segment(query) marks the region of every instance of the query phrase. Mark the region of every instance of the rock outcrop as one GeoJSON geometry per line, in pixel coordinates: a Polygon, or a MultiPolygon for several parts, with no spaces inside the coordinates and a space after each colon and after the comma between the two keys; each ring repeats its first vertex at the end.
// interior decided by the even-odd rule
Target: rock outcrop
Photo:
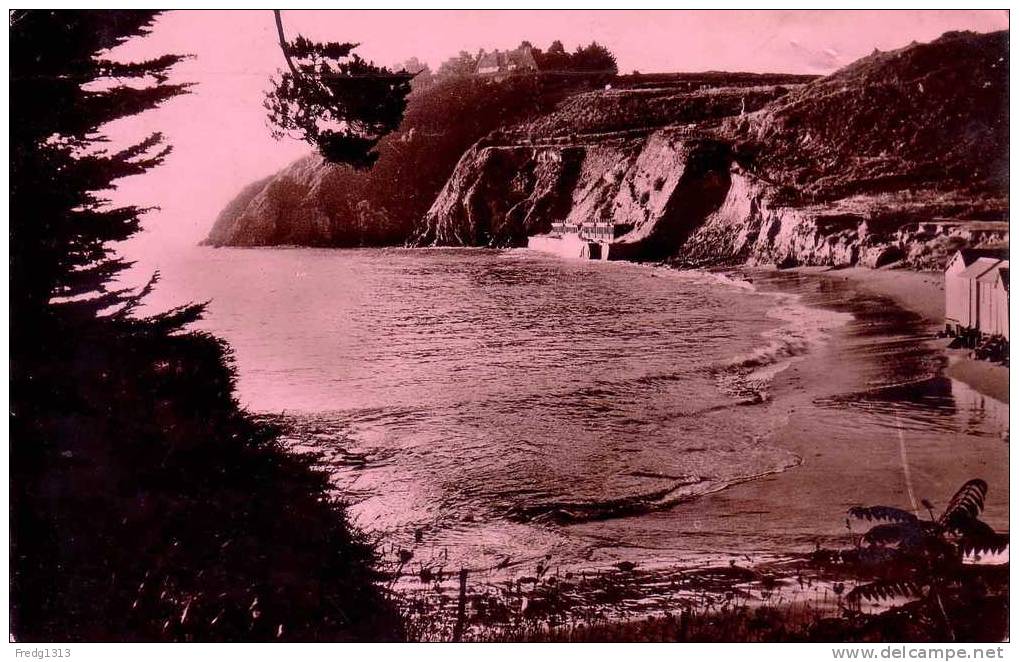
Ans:
{"type": "Polygon", "coordinates": [[[422,221],[418,244],[523,246],[526,235],[548,231],[552,223],[609,222],[633,227],[612,243],[610,256],[637,259],[673,258],[686,263],[768,263],[784,265],[859,265],[877,267],[898,263],[918,268],[938,268],[958,246],[1007,243],[1008,34],[949,33],[934,42],[869,56],[825,78],[801,84],[681,90],[613,90],[591,92],[563,103],[555,113],[481,141],[466,153],[422,221]],[[635,119],[645,107],[643,126],[635,119]]]}
{"type": "Polygon", "coordinates": [[[718,263],[793,266],[861,266],[876,268],[897,264],[923,270],[941,269],[958,248],[969,246],[998,246],[1009,242],[1008,221],[980,221],[981,216],[1004,214],[1003,201],[997,198],[987,199],[982,196],[930,199],[930,195],[861,197],[844,199],[834,203],[792,206],[781,204],[780,189],[734,164],[730,173],[730,185],[723,203],[711,213],[683,245],[677,255],[681,262],[696,264],[718,263]]]}
{"type": "Polygon", "coordinates": [[[553,222],[576,224],[593,220],[632,227],[620,243],[619,251],[637,257],[668,256],[658,249],[679,244],[723,200],[728,186],[728,165],[731,157],[725,144],[681,130],[663,129],[644,136],[601,136],[596,140],[582,144],[478,145],[467,153],[423,221],[425,229],[417,242],[432,245],[524,245],[528,235],[548,232],[553,222]]]}
{"type": "Polygon", "coordinates": [[[217,246],[309,245],[314,246],[333,245],[345,239],[357,240],[356,210],[346,209],[341,215],[330,195],[337,188],[335,180],[343,176],[339,169],[324,162],[319,156],[308,156],[297,161],[275,175],[246,187],[219,215],[205,243],[217,246]]]}
{"type": "Polygon", "coordinates": [[[585,76],[518,76],[499,83],[478,77],[464,77],[435,83],[412,91],[401,127],[380,142],[378,162],[369,171],[328,164],[316,156],[304,157],[271,177],[247,187],[222,211],[205,243],[218,246],[253,246],[287,244],[342,247],[346,246],[403,244],[415,229],[415,222],[426,212],[466,151],[481,138],[493,131],[548,114],[563,99],[604,85],[604,74],[585,76]]]}

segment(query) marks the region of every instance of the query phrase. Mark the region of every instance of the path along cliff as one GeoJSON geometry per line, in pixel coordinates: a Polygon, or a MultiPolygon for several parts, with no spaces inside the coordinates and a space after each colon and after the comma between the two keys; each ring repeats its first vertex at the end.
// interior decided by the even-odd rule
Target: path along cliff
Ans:
{"type": "Polygon", "coordinates": [[[870,55],[830,75],[809,82],[762,85],[715,85],[693,90],[668,87],[593,91],[569,97],[550,114],[483,138],[463,155],[445,186],[423,218],[413,241],[418,245],[525,246],[527,236],[549,232],[554,224],[607,223],[627,230],[612,242],[611,257],[642,260],[674,259],[686,263],[752,263],[878,267],[896,263],[919,269],[938,269],[957,247],[1007,243],[1008,33],[949,33],[930,43],[870,55]]]}

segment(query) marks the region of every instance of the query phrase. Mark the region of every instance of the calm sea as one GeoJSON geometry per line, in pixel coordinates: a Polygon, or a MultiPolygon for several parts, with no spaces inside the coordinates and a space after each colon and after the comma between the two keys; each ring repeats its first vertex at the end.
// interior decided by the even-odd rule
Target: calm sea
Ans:
{"type": "MultiPolygon", "coordinates": [[[[823,400],[772,392],[773,377],[797,358],[816,354],[854,323],[855,316],[804,304],[801,295],[760,292],[748,284],[718,276],[625,264],[567,261],[518,250],[418,250],[200,249],[166,266],[153,308],[193,300],[212,300],[203,326],[228,340],[235,352],[239,399],[250,411],[283,415],[292,428],[287,443],[319,453],[357,522],[389,544],[412,549],[421,562],[478,568],[515,566],[548,557],[564,565],[677,554],[683,551],[740,551],[742,546],[764,546],[767,518],[746,515],[728,531],[697,531],[698,510],[732,486],[751,483],[788,490],[777,476],[794,476],[810,458],[775,433],[788,427],[794,402],[804,402],[831,423],[810,432],[824,437],[855,423],[864,435],[888,434],[890,478],[899,481],[899,436],[903,419],[910,434],[932,435],[948,445],[997,448],[1007,457],[1000,420],[947,388],[933,388],[942,398],[896,398],[892,409],[862,406],[862,399],[823,400]]],[[[836,530],[842,526],[842,509],[830,513],[836,530]]],[[[767,497],[780,503],[788,493],[767,497]]]]}

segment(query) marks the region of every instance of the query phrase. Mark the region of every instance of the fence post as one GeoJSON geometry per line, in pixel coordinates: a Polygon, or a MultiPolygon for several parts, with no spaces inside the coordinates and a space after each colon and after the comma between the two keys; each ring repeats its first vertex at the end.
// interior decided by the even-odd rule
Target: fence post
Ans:
{"type": "Polygon", "coordinates": [[[468,570],[462,567],[459,573],[459,591],[457,613],[457,618],[453,634],[452,642],[460,642],[463,634],[466,617],[466,593],[468,570]]]}

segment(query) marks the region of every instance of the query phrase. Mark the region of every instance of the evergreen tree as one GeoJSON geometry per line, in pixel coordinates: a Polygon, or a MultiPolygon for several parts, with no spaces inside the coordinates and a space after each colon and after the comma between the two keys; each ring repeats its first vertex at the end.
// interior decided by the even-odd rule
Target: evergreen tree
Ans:
{"type": "Polygon", "coordinates": [[[571,57],[566,51],[560,40],[554,40],[546,52],[539,54],[536,59],[540,70],[547,71],[565,71],[570,69],[571,57]]]}
{"type": "Polygon", "coordinates": [[[109,206],[102,197],[121,177],[146,173],[169,153],[157,133],[130,147],[112,150],[101,133],[105,123],[140,113],[186,91],[186,85],[168,82],[170,70],[181,58],[173,55],[125,65],[103,59],[106,50],[147,33],[155,15],[136,11],[17,11],[10,13],[11,93],[11,490],[11,617],[13,637],[23,641],[218,640],[332,640],[400,638],[403,629],[393,608],[379,588],[375,552],[362,535],[348,525],[343,507],[330,497],[329,479],[307,459],[282,449],[276,428],[241,412],[233,396],[234,377],[228,347],[219,339],[184,328],[201,315],[202,305],[188,305],[157,316],[139,317],[137,307],[154,282],[136,292],[114,288],[113,279],[128,266],[109,246],[136,233],[143,208],[109,206]]]}
{"type": "MultiPolygon", "coordinates": [[[[142,210],[135,207],[110,207],[101,195],[119,178],[143,173],[161,162],[169,151],[157,132],[136,145],[111,153],[98,131],[103,124],[139,113],[185,91],[186,85],[167,83],[167,71],[182,58],[172,55],[141,63],[123,64],[97,58],[94,54],[146,33],[152,12],[16,11],[10,14],[11,96],[13,100],[10,130],[11,160],[11,301],[14,336],[11,343],[26,351],[38,342],[37,332],[54,324],[90,320],[106,309],[128,310],[136,297],[122,290],[108,291],[110,280],[130,265],[111,256],[107,243],[125,239],[138,230],[142,210]],[[124,82],[151,76],[155,84],[134,87],[124,82]],[[89,83],[102,85],[97,89],[85,89],[89,83]]],[[[182,319],[194,318],[194,307],[182,319]]]]}
{"type": "Polygon", "coordinates": [[[327,161],[368,169],[379,158],[375,148],[381,138],[399,127],[406,105],[406,97],[411,91],[410,83],[416,72],[394,72],[365,60],[353,52],[358,44],[337,42],[317,43],[299,35],[292,43],[286,39],[278,9],[275,15],[280,44],[289,70],[281,73],[266,97],[265,103],[275,138],[293,135],[315,146],[327,161]]]}
{"type": "Polygon", "coordinates": [[[615,56],[605,47],[595,42],[593,42],[587,46],[582,48],[578,46],[577,50],[572,56],[571,69],[578,71],[606,73],[616,74],[618,69],[615,56]]]}

